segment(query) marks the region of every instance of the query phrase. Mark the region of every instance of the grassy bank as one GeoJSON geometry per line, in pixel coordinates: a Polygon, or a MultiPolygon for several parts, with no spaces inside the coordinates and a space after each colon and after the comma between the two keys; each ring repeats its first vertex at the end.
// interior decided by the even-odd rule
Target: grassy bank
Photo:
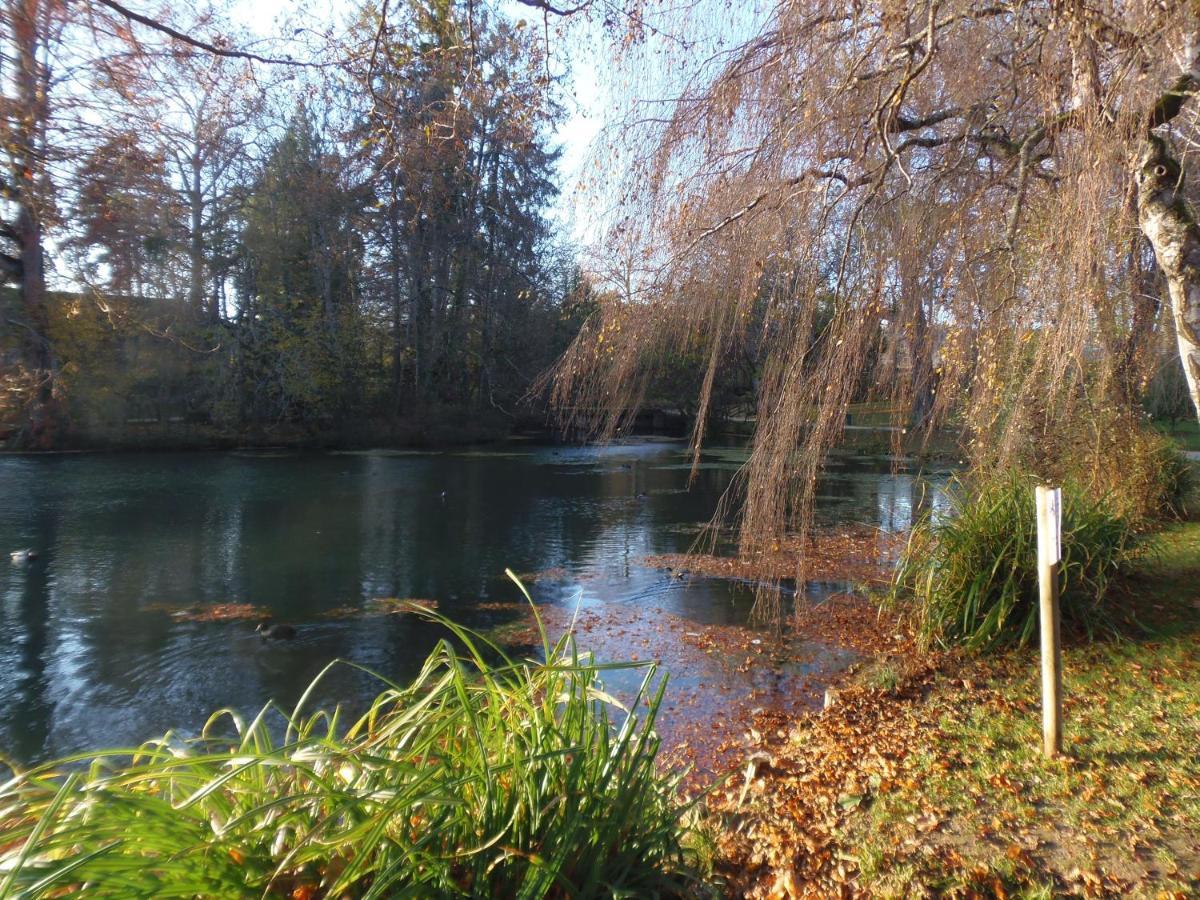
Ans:
{"type": "Polygon", "coordinates": [[[655,769],[658,739],[653,726],[661,694],[651,665],[628,711],[603,691],[604,667],[579,656],[569,638],[543,647],[547,664],[518,661],[446,621],[453,635],[436,649],[413,684],[384,690],[366,716],[344,725],[336,713],[282,713],[270,706],[249,723],[228,712],[215,714],[200,738],[170,736],[137,749],[57,762],[18,774],[0,788],[0,896],[60,896],[85,889],[98,896],[214,897],[543,896],[691,896],[696,892],[674,780],[655,769]],[[216,736],[228,724],[236,729],[235,739],[216,736]]]}
{"type": "Polygon", "coordinates": [[[874,896],[1047,896],[1063,894],[1174,897],[1200,892],[1200,633],[1200,522],[1169,527],[1121,590],[1118,601],[1139,622],[1122,636],[1068,647],[1064,654],[1067,759],[1049,762],[1040,756],[1040,686],[1036,651],[1026,650],[987,657],[940,655],[881,661],[865,670],[830,711],[791,728],[767,747],[770,759],[749,783],[744,804],[739,804],[740,783],[716,796],[713,806],[724,827],[721,864],[737,890],[753,895],[823,895],[842,890],[874,896]]]}

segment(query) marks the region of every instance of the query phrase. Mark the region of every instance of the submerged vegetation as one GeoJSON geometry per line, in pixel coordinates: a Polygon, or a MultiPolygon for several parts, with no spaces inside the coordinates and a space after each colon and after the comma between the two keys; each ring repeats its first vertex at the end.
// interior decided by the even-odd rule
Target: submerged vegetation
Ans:
{"type": "Polygon", "coordinates": [[[694,895],[676,780],[657,772],[655,720],[663,688],[650,664],[627,708],[604,691],[600,678],[607,668],[578,653],[569,635],[551,644],[542,630],[545,664],[516,660],[481,638],[426,610],[413,610],[445,624],[454,638],[440,643],[410,686],[390,685],[359,719],[344,725],[340,713],[304,712],[304,699],[289,716],[270,704],[249,723],[230,710],[216,712],[196,739],[170,735],[133,750],[115,750],[51,763],[18,773],[0,789],[0,895],[40,896],[88,887],[101,896],[491,896],[694,895]],[[231,722],[237,737],[220,736],[231,722]]]}

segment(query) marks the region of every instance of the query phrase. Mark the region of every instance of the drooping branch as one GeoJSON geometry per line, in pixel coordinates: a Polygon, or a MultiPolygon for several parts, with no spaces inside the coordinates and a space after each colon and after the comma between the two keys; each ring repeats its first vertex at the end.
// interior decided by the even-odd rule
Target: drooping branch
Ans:
{"type": "Polygon", "coordinates": [[[544,0],[516,0],[519,4],[561,17],[570,16],[588,9],[592,4],[592,0],[585,0],[577,5],[572,7],[558,7],[544,0]]]}
{"type": "MultiPolygon", "coordinates": [[[[630,129],[630,153],[638,161],[621,203],[655,223],[641,235],[613,230],[612,253],[654,257],[674,254],[675,264],[658,269],[644,305],[612,303],[607,315],[623,327],[585,333],[561,371],[562,400],[624,414],[658,348],[702,336],[710,356],[733,344],[755,355],[758,402],[754,463],[746,468],[743,534],[758,537],[799,526],[811,504],[815,482],[796,467],[818,462],[842,432],[848,402],[885,396],[897,408],[896,425],[963,423],[966,455],[982,466],[1020,461],[1045,410],[1012,399],[1044,394],[1056,418],[1107,416],[1111,405],[1092,402],[1113,383],[1104,367],[1131,357],[1121,347],[1101,360],[1089,353],[1100,328],[1145,335],[1154,325],[1155,303],[1140,295],[1131,315],[1122,258],[1107,241],[1130,232],[1132,207],[1117,204],[1142,136],[1130,126],[1139,112],[1151,129],[1172,119],[1197,89],[1194,65],[1171,63],[1161,48],[1200,15],[1195,4],[1100,4],[1069,0],[922,0],[910,4],[810,0],[775,4],[766,25],[730,51],[715,54],[681,87],[671,115],[637,119],[661,129],[652,152],[643,153],[644,136],[630,129]],[[825,168],[828,188],[797,180],[806,166],[825,168]],[[632,328],[630,306],[651,325],[632,328]]],[[[1170,219],[1183,218],[1173,184],[1163,179],[1144,193],[1172,263],[1200,286],[1200,249],[1189,218],[1181,232],[1170,219]]],[[[1131,376],[1124,397],[1132,407],[1142,383],[1131,376]]],[[[1185,318],[1179,333],[1200,336],[1200,321],[1185,318]]],[[[655,73],[656,58],[632,57],[655,73]]]]}
{"type": "MultiPolygon", "coordinates": [[[[759,193],[753,200],[715,224],[702,230],[689,245],[688,250],[693,249],[702,242],[730,226],[752,212],[769,197],[778,194],[777,190],[759,193]]],[[[852,180],[836,170],[817,168],[808,168],[799,175],[786,181],[782,186],[787,187],[795,187],[808,179],[839,181],[847,189],[864,186],[872,180],[868,177],[860,177],[852,180]]]]}

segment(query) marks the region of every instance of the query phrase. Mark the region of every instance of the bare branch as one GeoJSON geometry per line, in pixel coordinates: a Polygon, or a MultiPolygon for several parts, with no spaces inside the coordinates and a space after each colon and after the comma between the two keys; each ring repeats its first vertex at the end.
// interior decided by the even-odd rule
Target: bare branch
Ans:
{"type": "Polygon", "coordinates": [[[558,16],[565,17],[581,12],[589,8],[592,4],[592,0],[586,0],[578,5],[573,7],[557,7],[550,3],[543,0],[516,0],[519,4],[558,16]]]}
{"type": "Polygon", "coordinates": [[[276,58],[262,56],[251,52],[224,47],[191,36],[174,28],[159,20],[138,13],[114,0],[94,0],[92,1],[106,7],[127,19],[159,32],[188,45],[211,54],[228,58],[241,59],[272,65],[283,65],[299,67],[321,68],[325,64],[295,60],[290,57],[276,58]]]}
{"type": "Polygon", "coordinates": [[[1191,67],[1180,75],[1167,91],[1160,96],[1152,108],[1147,123],[1147,128],[1151,130],[1167,123],[1178,115],[1187,100],[1198,91],[1197,66],[1200,59],[1195,59],[1191,67]]]}

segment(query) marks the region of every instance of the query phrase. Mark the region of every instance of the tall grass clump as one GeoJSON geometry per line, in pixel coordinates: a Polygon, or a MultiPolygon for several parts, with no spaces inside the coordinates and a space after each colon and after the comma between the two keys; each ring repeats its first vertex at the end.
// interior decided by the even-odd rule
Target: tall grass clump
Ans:
{"type": "MultiPolygon", "coordinates": [[[[1038,632],[1037,532],[1033,481],[1013,475],[999,475],[972,486],[960,481],[949,488],[950,511],[926,512],[913,529],[896,572],[892,597],[910,599],[925,644],[960,645],[976,651],[1003,645],[1023,645],[1038,632]]],[[[1063,625],[1091,632],[1111,619],[1105,611],[1105,596],[1111,579],[1134,552],[1135,534],[1131,520],[1111,510],[1102,499],[1093,499],[1072,483],[1063,488],[1062,562],[1060,566],[1060,600],[1063,625]]]]}
{"type": "Polygon", "coordinates": [[[1143,487],[1136,493],[1143,498],[1140,506],[1133,507],[1135,514],[1140,512],[1145,519],[1185,519],[1193,502],[1196,486],[1193,468],[1172,439],[1160,434],[1151,432],[1136,443],[1133,451],[1139,458],[1126,470],[1140,475],[1143,487]]]}
{"type": "Polygon", "coordinates": [[[656,771],[654,721],[662,694],[650,665],[628,709],[604,692],[599,679],[605,668],[578,654],[569,635],[551,645],[542,631],[546,663],[515,660],[482,638],[428,612],[415,611],[443,622],[454,636],[438,645],[411,686],[388,686],[363,716],[344,725],[338,712],[282,713],[270,704],[249,723],[227,709],[214,715],[198,739],[167,737],[138,748],[71,758],[20,772],[0,788],[0,896],[44,896],[88,890],[96,896],[213,897],[423,897],[668,896],[694,893],[676,793],[677,781],[656,771]],[[235,739],[214,736],[224,722],[236,726],[235,739]]]}

